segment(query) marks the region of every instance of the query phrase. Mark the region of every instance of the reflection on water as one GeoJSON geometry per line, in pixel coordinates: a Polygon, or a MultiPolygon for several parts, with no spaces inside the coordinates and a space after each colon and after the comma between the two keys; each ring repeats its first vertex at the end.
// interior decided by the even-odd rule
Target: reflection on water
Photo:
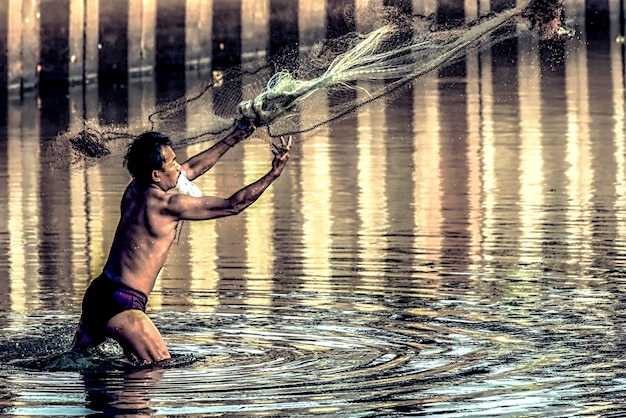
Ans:
{"type": "MultiPolygon", "coordinates": [[[[623,45],[609,38],[575,39],[564,47],[525,39],[473,56],[451,69],[416,80],[409,91],[389,103],[375,103],[344,120],[317,130],[314,136],[298,144],[283,176],[246,214],[213,222],[185,223],[182,240],[173,249],[149,302],[149,312],[175,354],[199,359],[179,367],[142,370],[36,370],[11,366],[17,359],[55,354],[68,345],[85,287],[102,266],[118,219],[118,198],[129,178],[117,159],[67,173],[50,164],[52,138],[76,119],[74,105],[99,99],[66,97],[68,120],[53,117],[60,103],[9,103],[0,148],[0,344],[0,412],[5,415],[85,415],[90,413],[225,416],[266,415],[388,416],[401,414],[462,416],[477,414],[520,416],[619,415],[626,401],[623,348],[625,294],[626,184],[623,45]]],[[[271,157],[264,142],[252,138],[232,151],[198,184],[205,193],[225,195],[268,170],[271,157]]],[[[131,106],[113,101],[107,115],[111,124],[127,111],[133,121],[142,120],[157,97],[152,82],[131,85],[131,106]]],[[[180,151],[181,159],[202,149],[202,144],[180,151]]],[[[325,113],[329,103],[319,102],[313,108],[325,113]]],[[[182,94],[172,82],[168,95],[182,94]]]]}

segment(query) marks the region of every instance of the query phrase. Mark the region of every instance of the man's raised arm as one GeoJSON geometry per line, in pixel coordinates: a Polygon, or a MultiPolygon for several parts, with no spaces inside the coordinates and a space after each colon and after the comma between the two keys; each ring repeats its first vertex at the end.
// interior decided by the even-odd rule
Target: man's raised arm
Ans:
{"type": "Polygon", "coordinates": [[[170,204],[169,210],[179,219],[194,220],[206,220],[235,215],[238,214],[255,202],[264,192],[281,174],[289,158],[289,150],[291,146],[291,137],[288,141],[281,137],[281,144],[273,146],[274,157],[270,171],[256,181],[240,189],[227,199],[211,196],[199,197],[199,198],[178,194],[173,195],[169,198],[170,204]]]}
{"type": "Polygon", "coordinates": [[[254,132],[255,128],[253,125],[245,129],[236,129],[229,135],[209,148],[191,157],[181,165],[181,170],[185,171],[188,179],[192,180],[203,174],[211,168],[220,159],[223,154],[239,142],[248,137],[254,132]]]}

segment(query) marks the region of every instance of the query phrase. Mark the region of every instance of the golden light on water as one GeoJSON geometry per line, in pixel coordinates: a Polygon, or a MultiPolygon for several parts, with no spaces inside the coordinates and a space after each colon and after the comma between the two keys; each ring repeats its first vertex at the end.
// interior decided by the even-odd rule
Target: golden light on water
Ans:
{"type": "MultiPolygon", "coordinates": [[[[613,188],[611,198],[600,203],[626,209],[626,182],[623,55],[620,43],[611,42],[605,81],[595,75],[588,50],[573,39],[563,65],[563,75],[553,74],[541,62],[539,45],[519,43],[515,69],[496,67],[490,50],[466,57],[467,76],[454,82],[464,84],[459,113],[449,114],[442,101],[449,93],[441,88],[448,80],[431,73],[413,82],[411,115],[395,115],[384,102],[374,103],[356,114],[356,139],[350,161],[354,166],[353,208],[340,207],[340,216],[351,211],[358,229],[355,246],[360,261],[356,267],[363,286],[380,285],[380,278],[368,270],[386,258],[394,242],[388,238],[394,228],[393,209],[399,197],[389,183],[389,169],[399,170],[389,152],[387,135],[400,123],[411,123],[409,166],[400,168],[406,179],[416,263],[439,263],[447,245],[461,245],[465,264],[488,265],[506,249],[513,261],[531,265],[542,262],[542,249],[537,246],[546,237],[542,227],[551,221],[545,207],[560,200],[567,232],[563,242],[569,263],[591,266],[593,250],[593,213],[599,194],[613,188]],[[459,137],[462,167],[449,166],[460,156],[447,154],[447,130],[453,118],[463,118],[464,137],[459,137]],[[465,212],[463,225],[445,226],[450,207],[465,212]],[[504,70],[514,75],[517,85],[499,85],[504,70]],[[598,139],[598,111],[604,112],[602,122],[608,141],[598,139]],[[604,92],[608,94],[600,109],[589,98],[604,92]],[[608,177],[612,185],[596,191],[599,182],[608,177]],[[561,142],[554,145],[553,130],[562,130],[561,142]],[[503,235],[513,243],[511,248],[500,248],[503,235]],[[559,80],[555,91],[545,81],[550,77],[559,80]],[[446,234],[464,236],[446,242],[446,234]],[[451,179],[452,169],[459,178],[451,179]],[[455,195],[465,189],[466,196],[455,195]]],[[[253,296],[272,289],[277,261],[272,234],[277,225],[277,204],[291,198],[302,218],[300,247],[294,250],[301,257],[303,289],[332,289],[331,279],[338,266],[335,251],[346,225],[338,221],[336,192],[346,179],[336,172],[346,161],[334,161],[345,144],[326,126],[293,151],[300,154],[290,162],[291,173],[298,172],[300,185],[285,184],[280,194],[273,187],[250,212],[233,221],[188,225],[182,238],[188,241],[173,250],[175,261],[164,269],[165,276],[175,276],[181,262],[187,264],[189,288],[217,290],[222,276],[220,247],[240,246],[241,280],[249,279],[250,303],[267,306],[272,300],[253,296]],[[225,236],[225,230],[237,229],[236,237],[225,236]],[[216,249],[207,255],[206,246],[216,249]]],[[[70,267],[75,298],[81,295],[90,277],[102,269],[118,214],[118,197],[108,189],[114,183],[121,193],[129,177],[117,161],[73,172],[67,184],[69,205],[70,267]]],[[[11,137],[7,147],[9,192],[5,210],[10,248],[8,262],[13,311],[24,310],[27,292],[38,292],[38,248],[46,209],[35,201],[46,198],[46,192],[29,172],[44,158],[29,141],[11,137]]],[[[216,168],[214,175],[198,180],[207,192],[221,194],[252,180],[268,167],[270,158],[261,140],[233,153],[239,164],[216,168]]],[[[155,105],[157,94],[154,80],[148,77],[129,83],[128,125],[134,132],[147,129],[146,118],[155,105]]],[[[80,108],[94,117],[97,100],[90,95],[70,95],[72,123],[80,123],[80,108]]],[[[9,103],[11,128],[20,130],[24,120],[31,120],[24,106],[9,103]]],[[[194,132],[201,129],[207,118],[189,107],[184,129],[194,132]]],[[[150,304],[162,305],[164,288],[158,283],[150,304]]],[[[317,112],[328,112],[328,104],[322,101],[310,107],[317,112]]],[[[626,224],[619,217],[617,235],[626,237],[626,224]]],[[[189,155],[203,148],[202,144],[183,151],[189,155]]],[[[197,83],[199,75],[187,75],[189,84],[197,83]]],[[[308,115],[301,114],[304,126],[308,115]]]]}

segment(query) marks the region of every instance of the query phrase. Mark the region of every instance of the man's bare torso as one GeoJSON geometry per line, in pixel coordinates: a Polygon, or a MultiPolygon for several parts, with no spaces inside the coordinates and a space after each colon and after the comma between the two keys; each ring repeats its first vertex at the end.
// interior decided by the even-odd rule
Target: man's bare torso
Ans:
{"type": "Polygon", "coordinates": [[[167,202],[169,197],[165,191],[155,187],[140,188],[133,180],[127,188],[122,198],[120,219],[105,268],[105,272],[113,279],[118,279],[124,284],[149,295],[155,283],[157,277],[166,260],[168,252],[175,238],[178,221],[167,212],[167,202]]]}

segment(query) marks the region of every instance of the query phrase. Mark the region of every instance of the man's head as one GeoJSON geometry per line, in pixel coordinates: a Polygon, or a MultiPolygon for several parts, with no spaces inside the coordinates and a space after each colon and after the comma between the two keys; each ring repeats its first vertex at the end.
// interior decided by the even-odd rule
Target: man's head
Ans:
{"type": "Polygon", "coordinates": [[[159,172],[163,169],[166,162],[166,157],[163,152],[168,148],[171,150],[172,142],[168,137],[157,132],[145,132],[137,137],[129,146],[126,154],[124,158],[124,165],[128,170],[133,178],[139,183],[146,185],[154,180],[155,171],[159,172]]]}

